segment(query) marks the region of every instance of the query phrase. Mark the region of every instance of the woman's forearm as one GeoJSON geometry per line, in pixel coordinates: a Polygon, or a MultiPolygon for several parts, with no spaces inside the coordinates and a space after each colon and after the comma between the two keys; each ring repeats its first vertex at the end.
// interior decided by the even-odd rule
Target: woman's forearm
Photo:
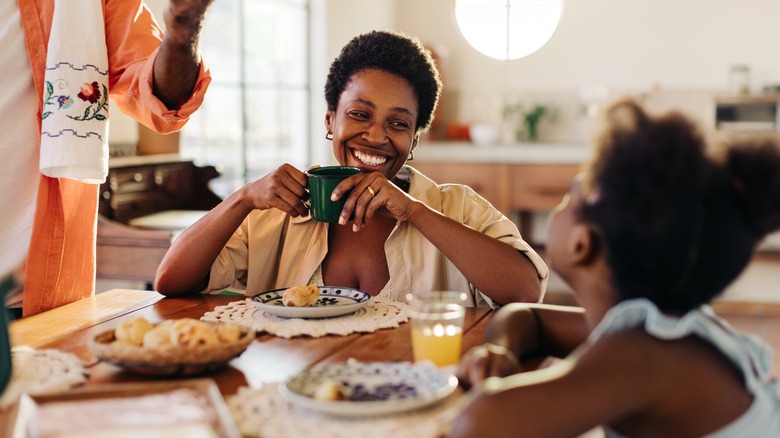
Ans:
{"type": "Polygon", "coordinates": [[[164,20],[166,28],[164,37],[154,64],[152,85],[154,94],[168,109],[173,110],[179,109],[191,96],[196,83],[201,63],[199,46],[200,36],[203,22],[207,8],[213,0],[201,0],[187,5],[174,2],[170,3],[164,14],[164,20]]]}
{"type": "Polygon", "coordinates": [[[183,231],[173,243],[158,268],[155,283],[155,289],[165,295],[176,295],[199,292],[205,288],[210,270],[212,265],[224,246],[251,210],[240,201],[240,192],[235,192],[197,222],[183,231]]]}
{"type": "Polygon", "coordinates": [[[461,273],[477,288],[499,304],[514,302],[538,302],[541,296],[541,283],[536,269],[530,260],[510,245],[493,238],[447,217],[421,203],[417,203],[408,222],[414,226],[456,266],[461,273]]]}

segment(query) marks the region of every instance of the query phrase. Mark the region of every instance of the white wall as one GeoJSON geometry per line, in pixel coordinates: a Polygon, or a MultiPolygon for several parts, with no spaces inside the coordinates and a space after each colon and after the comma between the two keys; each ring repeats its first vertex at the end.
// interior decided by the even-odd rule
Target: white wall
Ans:
{"type": "Polygon", "coordinates": [[[495,61],[471,49],[457,30],[453,12],[454,0],[398,0],[396,4],[397,30],[415,35],[424,41],[448,47],[449,54],[443,65],[448,103],[456,106],[458,116],[468,122],[489,110],[497,112],[505,96],[521,99],[553,101],[563,106],[563,119],[558,122],[564,133],[547,133],[554,139],[580,138],[585,133],[577,106],[581,87],[606,85],[612,95],[625,93],[644,94],[661,106],[681,106],[705,122],[711,117],[711,95],[726,90],[729,65],[736,63],[750,64],[754,92],[766,83],[780,83],[780,27],[780,1],[769,0],[566,0],[560,25],[548,44],[536,53],[524,59],[506,62],[495,61]]]}
{"type": "Polygon", "coordinates": [[[776,24],[780,13],[780,3],[775,0],[566,0],[560,25],[548,44],[538,52],[524,59],[503,63],[494,61],[472,50],[458,32],[452,12],[454,2],[450,0],[398,0],[398,29],[414,34],[427,41],[444,43],[451,48],[450,85],[459,88],[492,89],[504,85],[514,88],[574,88],[590,84],[608,84],[615,87],[642,88],[658,82],[671,88],[725,88],[728,66],[733,63],[748,63],[752,67],[755,84],[780,80],[780,59],[775,55],[780,47],[780,27],[776,24]],[[508,64],[505,76],[502,64],[508,64]]]}
{"type": "Polygon", "coordinates": [[[325,0],[326,4],[327,57],[328,65],[340,52],[342,47],[356,35],[373,30],[392,29],[397,25],[397,7],[398,1],[392,0],[325,0]]]}
{"type": "Polygon", "coordinates": [[[361,0],[312,0],[311,5],[312,16],[311,33],[311,67],[310,71],[311,93],[311,121],[312,143],[310,152],[311,163],[324,164],[336,164],[331,142],[324,139],[326,131],[324,121],[327,108],[324,99],[324,85],[331,62],[338,56],[343,46],[356,35],[376,29],[392,29],[396,26],[395,5],[394,0],[372,0],[368,2],[361,0]]]}
{"type": "MultiPolygon", "coordinates": [[[[579,93],[583,87],[607,87],[611,96],[627,93],[644,96],[652,107],[678,106],[710,125],[712,116],[712,95],[726,91],[729,65],[736,63],[749,63],[754,92],[765,84],[780,82],[780,28],[777,23],[780,12],[780,1],[769,0],[566,0],[560,25],[548,44],[536,53],[524,59],[506,62],[495,61],[473,50],[460,35],[453,14],[454,0],[312,0],[323,21],[314,31],[324,33],[324,39],[312,34],[312,101],[314,105],[312,116],[313,137],[316,144],[321,136],[317,133],[324,110],[320,98],[329,63],[351,37],[371,29],[394,29],[414,35],[437,48],[443,55],[442,68],[445,84],[442,113],[447,122],[499,121],[500,107],[507,101],[550,103],[559,109],[557,121],[542,126],[541,139],[556,141],[585,141],[593,122],[583,115],[579,93]]],[[[123,123],[115,110],[112,114],[111,138],[135,138],[134,125],[123,123]]],[[[146,0],[159,20],[167,0],[146,0]]],[[[321,145],[315,144],[312,149],[319,151],[321,145]]]]}

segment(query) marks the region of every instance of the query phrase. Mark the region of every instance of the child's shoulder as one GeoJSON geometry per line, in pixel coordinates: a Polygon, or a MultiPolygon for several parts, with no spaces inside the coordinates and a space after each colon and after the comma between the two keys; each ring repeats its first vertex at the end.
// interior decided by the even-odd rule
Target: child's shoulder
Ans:
{"type": "Polygon", "coordinates": [[[690,354],[685,351],[685,345],[690,342],[686,339],[675,341],[666,341],[658,339],[639,328],[633,328],[607,334],[589,344],[577,361],[577,367],[593,367],[594,373],[601,369],[608,370],[616,377],[625,378],[640,384],[646,381],[648,377],[656,375],[664,375],[672,377],[667,373],[685,375],[689,371],[680,366],[680,360],[686,357],[690,360],[690,354]],[[665,369],[671,363],[677,363],[672,369],[665,369]]]}
{"type": "Polygon", "coordinates": [[[700,430],[725,424],[724,419],[733,419],[742,414],[750,405],[752,398],[743,383],[743,377],[724,354],[699,337],[691,336],[673,340],[658,339],[639,328],[635,328],[607,334],[596,341],[581,355],[576,366],[580,371],[604,382],[608,397],[634,407],[634,411],[625,414],[644,419],[637,423],[656,424],[660,433],[666,426],[671,430],[677,428],[690,428],[700,430]],[[709,413],[710,418],[719,419],[720,424],[702,424],[699,419],[686,418],[692,406],[696,406],[698,410],[709,413]]]}

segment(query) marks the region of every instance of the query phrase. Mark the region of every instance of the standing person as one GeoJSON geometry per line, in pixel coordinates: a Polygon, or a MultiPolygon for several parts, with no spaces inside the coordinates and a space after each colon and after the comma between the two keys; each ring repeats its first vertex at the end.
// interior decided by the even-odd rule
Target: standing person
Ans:
{"type": "Polygon", "coordinates": [[[422,134],[429,128],[442,86],[429,52],[417,40],[397,33],[375,31],[357,36],[346,45],[331,66],[324,90],[328,109],[325,116],[326,138],[332,140],[334,154],[340,165],[359,167],[361,172],[342,181],[333,192],[333,198],[347,197],[339,222],[332,224],[313,221],[306,206],[307,180],[304,172],[287,164],[238,190],[177,238],[158,268],[155,288],[166,296],[238,288],[249,295],[272,289],[308,284],[352,287],[389,299],[401,300],[408,292],[445,289],[470,292],[470,306],[494,306],[516,301],[540,301],[548,272],[542,260],[522,239],[515,225],[467,186],[449,184],[438,185],[406,164],[422,134]]]}
{"type": "Polygon", "coordinates": [[[780,402],[775,381],[769,377],[772,351],[757,338],[736,332],[706,305],[743,271],[761,238],[780,227],[780,144],[775,138],[732,145],[719,157],[708,157],[704,140],[693,122],[676,112],[658,116],[648,115],[634,100],[618,102],[606,111],[606,127],[596,142],[596,156],[551,216],[548,243],[551,265],[576,292],[584,308],[531,305],[508,306],[499,310],[485,331],[486,344],[467,353],[461,363],[458,377],[467,385],[481,382],[476,395],[454,425],[454,437],[487,436],[577,436],[603,424],[607,436],[682,437],[780,437],[780,402]],[[549,368],[523,373],[549,356],[566,358],[549,368]],[[502,378],[482,379],[519,373],[502,378]]]}
{"type": "Polygon", "coordinates": [[[199,37],[202,21],[211,0],[170,0],[164,13],[165,36],[142,0],[20,0],[0,2],[0,61],[4,67],[0,97],[0,131],[13,134],[0,138],[0,150],[6,158],[0,173],[0,203],[4,211],[0,220],[0,277],[24,265],[25,279],[24,294],[17,294],[7,305],[18,309],[23,300],[24,315],[30,315],[88,296],[94,292],[96,227],[98,188],[107,171],[108,93],[122,111],[154,130],[164,134],[180,129],[201,103],[211,78],[199,52],[199,37]]]}

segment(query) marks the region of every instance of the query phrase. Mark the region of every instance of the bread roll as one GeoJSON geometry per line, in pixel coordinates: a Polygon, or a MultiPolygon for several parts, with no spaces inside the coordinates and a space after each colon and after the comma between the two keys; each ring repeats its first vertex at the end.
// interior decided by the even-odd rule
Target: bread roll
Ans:
{"type": "Polygon", "coordinates": [[[171,344],[171,335],[170,324],[165,325],[163,324],[159,324],[154,328],[145,334],[143,341],[143,347],[155,349],[171,344]]]}
{"type": "Polygon", "coordinates": [[[285,290],[282,297],[282,301],[285,306],[295,306],[297,307],[312,306],[316,304],[319,297],[320,292],[318,287],[314,285],[310,285],[306,286],[294,286],[285,290]]]}
{"type": "Polygon", "coordinates": [[[184,318],[174,321],[170,329],[171,336],[170,337],[172,343],[189,348],[201,346],[215,346],[219,344],[219,340],[215,331],[209,324],[192,318],[184,318]]]}
{"type": "Polygon", "coordinates": [[[141,346],[146,333],[153,329],[154,326],[143,317],[134,318],[122,321],[116,328],[114,332],[116,339],[130,345],[141,346]]]}
{"type": "Polygon", "coordinates": [[[218,324],[215,329],[218,337],[221,342],[225,342],[229,343],[238,341],[241,335],[241,329],[238,325],[230,324],[218,324]]]}

